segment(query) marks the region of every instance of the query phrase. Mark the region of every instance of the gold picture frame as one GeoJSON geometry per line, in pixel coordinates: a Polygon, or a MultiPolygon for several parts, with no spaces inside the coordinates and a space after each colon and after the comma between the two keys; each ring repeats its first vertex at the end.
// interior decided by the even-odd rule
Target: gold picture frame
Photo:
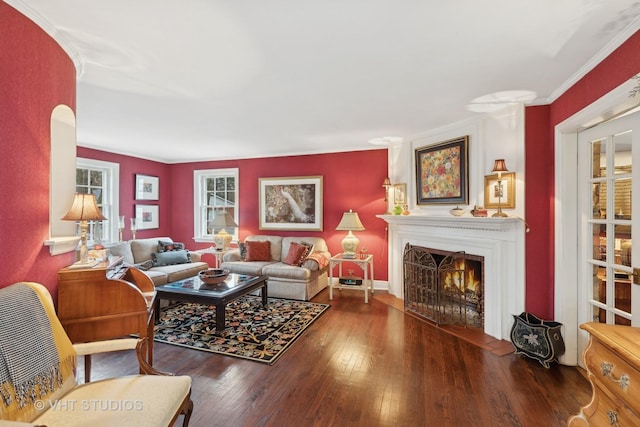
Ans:
{"type": "Polygon", "coordinates": [[[508,173],[503,173],[501,179],[501,190],[498,186],[498,174],[488,175],[484,177],[485,190],[484,191],[484,208],[489,209],[497,209],[499,200],[501,209],[515,209],[515,172],[510,172],[508,173]],[[500,198],[498,197],[499,191],[501,191],[500,198]]]}
{"type": "Polygon", "coordinates": [[[407,204],[407,187],[406,183],[393,184],[393,195],[394,205],[401,205],[407,204]]]}

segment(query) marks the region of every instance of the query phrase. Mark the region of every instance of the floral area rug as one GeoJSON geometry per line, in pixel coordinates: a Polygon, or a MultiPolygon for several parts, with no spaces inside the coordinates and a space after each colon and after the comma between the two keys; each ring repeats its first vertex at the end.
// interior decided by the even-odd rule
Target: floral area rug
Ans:
{"type": "Polygon", "coordinates": [[[241,358],[272,365],[313,322],[328,309],[331,305],[291,300],[268,298],[268,306],[263,308],[260,297],[246,296],[226,305],[226,329],[222,332],[216,332],[216,307],[193,303],[180,303],[167,307],[161,312],[159,323],[155,326],[154,340],[160,342],[241,358]]]}

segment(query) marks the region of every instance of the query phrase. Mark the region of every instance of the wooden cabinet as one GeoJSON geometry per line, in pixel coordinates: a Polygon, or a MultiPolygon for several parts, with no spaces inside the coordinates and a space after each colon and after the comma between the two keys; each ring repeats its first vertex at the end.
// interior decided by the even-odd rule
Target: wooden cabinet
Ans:
{"type": "Polygon", "coordinates": [[[72,343],[90,342],[118,338],[138,333],[140,337],[149,337],[147,359],[152,364],[153,348],[153,312],[155,300],[155,288],[150,278],[143,272],[134,268],[121,268],[122,259],[118,258],[113,262],[105,262],[91,268],[81,269],[65,268],[58,271],[58,297],[57,314],[72,343]]]}
{"type": "Polygon", "coordinates": [[[589,343],[584,354],[584,361],[593,390],[592,401],[580,409],[580,413],[569,419],[569,426],[591,426],[612,425],[621,427],[626,426],[640,426],[640,329],[628,326],[603,324],[599,323],[588,323],[580,326],[590,333],[589,343]]]}

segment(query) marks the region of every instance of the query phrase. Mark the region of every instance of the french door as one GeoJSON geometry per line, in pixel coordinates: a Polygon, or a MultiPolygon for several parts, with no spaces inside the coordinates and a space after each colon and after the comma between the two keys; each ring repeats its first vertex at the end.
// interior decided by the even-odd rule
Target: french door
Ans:
{"type": "MultiPolygon", "coordinates": [[[[633,245],[634,235],[640,232],[640,197],[633,197],[632,188],[640,184],[640,113],[634,113],[604,123],[578,134],[579,210],[579,252],[578,323],[595,322],[611,324],[640,326],[640,287],[633,274],[633,266],[640,267],[640,247],[633,245]]],[[[586,333],[581,332],[578,340],[579,354],[583,352],[587,339],[586,333]]]]}

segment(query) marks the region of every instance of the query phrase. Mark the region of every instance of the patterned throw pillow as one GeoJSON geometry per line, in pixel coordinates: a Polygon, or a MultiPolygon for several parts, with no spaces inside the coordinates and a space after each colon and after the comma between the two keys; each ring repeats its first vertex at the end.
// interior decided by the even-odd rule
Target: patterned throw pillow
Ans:
{"type": "Polygon", "coordinates": [[[240,254],[242,261],[246,261],[247,249],[246,244],[243,242],[239,242],[238,245],[240,254]]]}
{"type": "Polygon", "coordinates": [[[185,250],[185,246],[184,243],[178,242],[158,241],[158,252],[167,252],[172,251],[185,250]]]}
{"type": "Polygon", "coordinates": [[[302,256],[298,265],[301,266],[304,264],[305,260],[314,250],[314,245],[310,243],[305,242],[301,242],[302,245],[306,247],[306,251],[302,256]]]}
{"type": "Polygon", "coordinates": [[[245,243],[247,251],[246,254],[246,261],[271,261],[270,245],[270,241],[247,241],[245,243]]]}

